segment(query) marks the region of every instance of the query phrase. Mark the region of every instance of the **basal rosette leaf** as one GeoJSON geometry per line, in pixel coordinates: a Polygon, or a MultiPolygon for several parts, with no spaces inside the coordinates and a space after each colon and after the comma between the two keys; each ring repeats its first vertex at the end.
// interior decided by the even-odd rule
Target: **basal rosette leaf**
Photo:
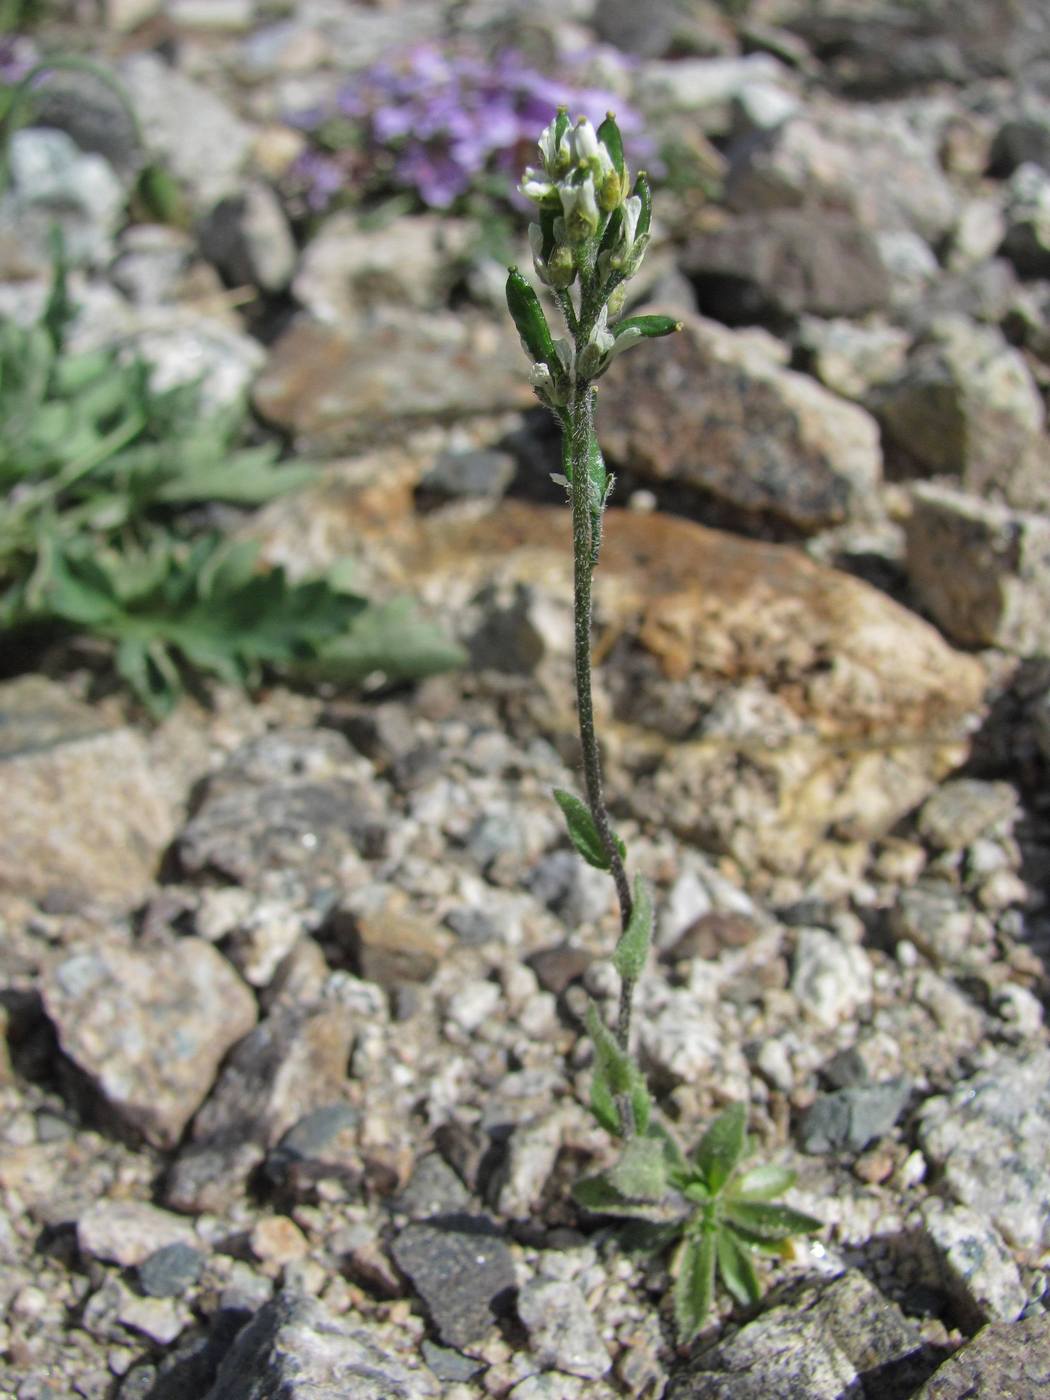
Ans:
{"type": "Polygon", "coordinates": [[[723,1201],[722,1210],[724,1217],[744,1239],[765,1242],[779,1242],[796,1236],[812,1233],[822,1228],[822,1222],[787,1205],[737,1199],[730,1197],[723,1201]]]}
{"type": "Polygon", "coordinates": [[[749,1169],[731,1182],[726,1194],[734,1200],[761,1202],[773,1201],[794,1185],[797,1176],[793,1170],[774,1164],[762,1164],[749,1169]]]}
{"type": "Polygon", "coordinates": [[[723,1110],[708,1127],[697,1148],[694,1157],[696,1168],[708,1190],[713,1196],[721,1191],[747,1151],[746,1106],[736,1102],[723,1110]]]}
{"type": "Polygon", "coordinates": [[[684,1240],[677,1256],[673,1294],[674,1314],[677,1333],[683,1344],[691,1341],[707,1319],[714,1297],[716,1255],[717,1248],[716,1229],[706,1226],[684,1240]]]}
{"type": "Polygon", "coordinates": [[[731,1229],[724,1226],[718,1230],[717,1243],[717,1257],[719,1274],[727,1290],[736,1302],[742,1306],[753,1306],[760,1300],[762,1292],[748,1249],[734,1234],[731,1229]]]}

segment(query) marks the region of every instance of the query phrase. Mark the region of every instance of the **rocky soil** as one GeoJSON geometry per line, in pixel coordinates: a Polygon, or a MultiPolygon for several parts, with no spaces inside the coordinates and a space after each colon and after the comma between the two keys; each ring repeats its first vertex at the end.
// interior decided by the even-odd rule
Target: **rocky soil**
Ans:
{"type": "Polygon", "coordinates": [[[0,311],[32,317],[47,294],[46,225],[59,217],[76,265],[77,344],[134,344],[169,382],[202,373],[216,402],[250,389],[259,419],[326,466],[321,483],[242,522],[270,559],[302,574],[348,557],[373,595],[412,592],[469,651],[469,667],[408,689],[217,691],[151,726],[68,650],[0,684],[0,1396],[24,1400],[431,1400],[767,1399],[1030,1400],[1050,1392],[1050,802],[1050,20],[1042,0],[514,3],[321,0],[107,0],[35,32],[37,45],[86,47],[122,75],[152,148],[184,185],[187,228],[129,222],[125,202],[140,154],[91,82],[70,82],[11,147],[12,186],[0,201],[0,311]],[[305,223],[281,183],[306,138],[290,118],[408,39],[448,36],[493,50],[517,43],[554,57],[606,44],[632,60],[605,68],[657,142],[687,148],[706,188],[666,178],[639,298],[684,320],[684,333],[619,360],[601,392],[601,431],[619,481],[596,583],[597,699],[616,823],[658,898],[658,949],[637,996],[637,1045],[664,1114],[687,1145],[726,1101],[745,1100],[761,1154],[799,1171],[789,1199],[827,1224],[768,1273],[771,1293],[751,1315],[723,1301],[691,1350],[674,1346],[667,1260],[626,1253],[610,1227],[572,1206],[571,1182],[609,1161],[612,1146],[588,1114],[587,997],[614,1006],[612,887],[571,853],[549,789],[578,783],[571,686],[569,534],[550,427],[531,404],[518,343],[500,304],[501,269],[462,219],[401,211],[377,233],[345,211],[305,223]]]}

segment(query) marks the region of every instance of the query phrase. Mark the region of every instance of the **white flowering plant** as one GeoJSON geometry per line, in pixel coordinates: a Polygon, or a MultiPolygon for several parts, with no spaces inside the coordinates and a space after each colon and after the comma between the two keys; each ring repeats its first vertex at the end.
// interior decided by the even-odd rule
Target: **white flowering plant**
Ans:
{"type": "Polygon", "coordinates": [[[613,486],[594,428],[595,383],[618,355],[644,341],[681,330],[681,323],[665,315],[623,316],[627,282],[640,267],[651,237],[652,193],[644,172],[631,182],[619,129],[611,112],[596,130],[584,117],[574,122],[562,108],[539,138],[540,166],[526,168],[520,191],[538,206],[538,219],[528,227],[535,275],[561,311],[568,334],[555,339],[535,288],[517,268],[508,269],[507,304],[532,367],[528,375],[539,401],[554,414],[563,432],[562,471],[555,478],[568,490],[573,520],[575,678],[585,797],[555,790],[572,842],[587,863],[610,873],[616,888],[622,929],[612,959],[621,982],[616,1028],[609,1029],[592,1003],[586,1022],[596,1052],[590,1106],[601,1126],[624,1141],[620,1159],[607,1171],[577,1183],[576,1198],[588,1211],[650,1222],[659,1247],[676,1241],[674,1311],[680,1337],[687,1341],[701,1328],[710,1308],[717,1274],[736,1301],[753,1305],[761,1293],[751,1251],[782,1252],[791,1236],[819,1228],[820,1222],[772,1199],[793,1184],[793,1173],[777,1166],[738,1170],[750,1150],[744,1105],[731,1105],[714,1119],[690,1160],[656,1116],[643,1071],[630,1052],[634,991],[649,954],[654,904],[644,879],[628,880],[625,846],[613,831],[605,801],[591,690],[592,577],[600,552],[604,512],[613,486]]]}

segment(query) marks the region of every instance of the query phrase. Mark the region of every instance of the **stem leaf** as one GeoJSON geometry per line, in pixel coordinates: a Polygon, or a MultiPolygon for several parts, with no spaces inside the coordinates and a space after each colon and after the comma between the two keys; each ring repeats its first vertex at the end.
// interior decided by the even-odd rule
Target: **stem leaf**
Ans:
{"type": "Polygon", "coordinates": [[[677,1332],[683,1342],[689,1342],[701,1328],[709,1313],[713,1297],[716,1255],[716,1231],[712,1228],[706,1228],[685,1240],[678,1258],[678,1270],[674,1288],[674,1309],[677,1332]]]}
{"type": "Polygon", "coordinates": [[[614,967],[624,981],[634,983],[643,970],[650,948],[653,924],[653,909],[650,891],[646,882],[640,876],[635,878],[633,907],[630,919],[616,947],[613,957],[614,967]]]}
{"type": "MultiPolygon", "coordinates": [[[[565,818],[569,835],[578,852],[588,864],[598,869],[608,871],[610,867],[610,861],[605,851],[594,819],[587,805],[573,794],[561,789],[554,789],[553,794],[565,818]]],[[[614,841],[622,859],[626,856],[626,846],[614,835],[614,841]]]]}

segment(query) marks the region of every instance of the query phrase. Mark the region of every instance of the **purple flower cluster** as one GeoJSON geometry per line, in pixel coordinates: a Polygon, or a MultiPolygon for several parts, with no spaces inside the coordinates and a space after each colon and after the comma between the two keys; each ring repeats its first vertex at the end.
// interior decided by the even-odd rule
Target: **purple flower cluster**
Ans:
{"type": "MultiPolygon", "coordinates": [[[[609,107],[616,107],[619,123],[629,141],[642,125],[636,113],[605,89],[545,75],[526,65],[519,53],[507,50],[489,60],[470,50],[444,49],[425,42],[353,76],[338,92],[332,110],[300,114],[296,124],[314,134],[317,145],[301,157],[296,170],[311,208],[322,211],[343,188],[366,194],[383,188],[414,191],[427,208],[446,209],[486,178],[502,175],[505,195],[510,196],[524,158],[531,154],[536,134],[561,104],[599,124],[609,107]]],[[[641,154],[635,141],[633,154],[641,154]]]]}

